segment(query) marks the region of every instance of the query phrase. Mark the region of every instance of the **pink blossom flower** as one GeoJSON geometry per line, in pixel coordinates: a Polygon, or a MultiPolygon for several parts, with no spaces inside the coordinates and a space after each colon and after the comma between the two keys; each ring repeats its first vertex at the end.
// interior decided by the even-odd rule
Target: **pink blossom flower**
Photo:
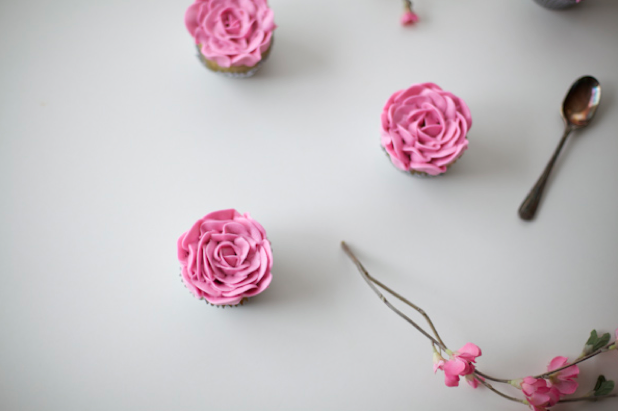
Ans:
{"type": "MultiPolygon", "coordinates": [[[[549,376],[548,386],[555,391],[561,396],[573,394],[576,390],[579,384],[575,381],[579,373],[579,369],[577,365],[574,365],[549,376]]],[[[569,362],[567,357],[558,356],[551,360],[548,366],[548,371],[552,371],[564,366],[569,362]]]]}
{"type": "MultiPolygon", "coordinates": [[[[454,387],[459,385],[459,377],[471,375],[474,372],[475,368],[474,364],[477,357],[482,355],[481,349],[473,343],[468,343],[459,350],[452,353],[448,352],[450,356],[449,360],[445,362],[442,357],[438,358],[434,355],[434,373],[439,369],[443,370],[445,374],[445,384],[450,387],[454,387]]],[[[474,388],[478,387],[478,382],[473,378],[467,378],[468,383],[474,388]]]]}
{"type": "MultiPolygon", "coordinates": [[[[479,383],[476,376],[473,374],[469,374],[464,376],[464,377],[466,380],[466,381],[471,387],[476,389],[477,388],[479,383]]],[[[477,377],[480,378],[482,377],[477,377]]]]}
{"type": "Polygon", "coordinates": [[[437,351],[434,346],[433,351],[434,349],[433,360],[433,364],[434,374],[436,373],[438,369],[443,369],[445,362],[444,358],[442,357],[438,351],[437,351]]]}
{"type": "Polygon", "coordinates": [[[559,398],[557,390],[553,390],[547,385],[547,381],[544,379],[538,379],[530,376],[523,379],[521,383],[521,387],[522,391],[526,397],[528,403],[534,411],[544,411],[546,407],[550,407],[558,402],[559,398]]]}
{"type": "Polygon", "coordinates": [[[419,20],[418,16],[413,12],[409,10],[405,11],[401,19],[401,23],[404,27],[405,26],[411,25],[415,23],[419,20]]]}

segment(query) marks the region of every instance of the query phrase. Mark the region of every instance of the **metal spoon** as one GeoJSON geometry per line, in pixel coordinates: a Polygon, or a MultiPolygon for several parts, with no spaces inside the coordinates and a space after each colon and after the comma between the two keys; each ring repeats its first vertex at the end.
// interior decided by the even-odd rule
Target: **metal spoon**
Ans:
{"type": "Polygon", "coordinates": [[[519,208],[519,216],[524,220],[532,220],[535,215],[547,181],[553,167],[570,133],[574,130],[586,127],[591,121],[595,114],[601,98],[601,87],[598,81],[592,76],[584,76],[574,82],[564,100],[561,109],[561,114],[565,123],[565,128],[563,136],[558,145],[552,157],[538,180],[528,195],[519,208]]]}

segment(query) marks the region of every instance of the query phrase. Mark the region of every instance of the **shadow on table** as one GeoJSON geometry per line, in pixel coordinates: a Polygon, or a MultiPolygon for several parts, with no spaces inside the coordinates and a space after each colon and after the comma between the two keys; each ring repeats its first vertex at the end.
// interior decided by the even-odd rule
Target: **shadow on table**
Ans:
{"type": "Polygon", "coordinates": [[[273,280],[268,289],[261,294],[250,299],[249,303],[253,305],[272,304],[290,308],[301,305],[326,304],[336,296],[333,284],[337,279],[331,278],[333,267],[329,265],[330,259],[324,253],[340,252],[336,244],[332,246],[331,241],[319,235],[321,230],[300,232],[299,231],[291,232],[276,231],[271,227],[269,237],[273,245],[273,280]],[[330,246],[329,252],[322,249],[330,246]]]}
{"type": "Polygon", "coordinates": [[[268,60],[257,75],[261,78],[270,78],[283,79],[291,77],[303,77],[324,69],[329,59],[323,52],[320,52],[320,48],[309,41],[297,38],[293,39],[283,35],[276,35],[274,39],[272,53],[268,60]]]}

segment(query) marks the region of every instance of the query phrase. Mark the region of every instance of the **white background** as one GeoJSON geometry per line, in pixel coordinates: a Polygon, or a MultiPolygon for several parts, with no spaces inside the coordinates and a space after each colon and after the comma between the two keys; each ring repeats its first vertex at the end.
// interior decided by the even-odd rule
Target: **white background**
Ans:
{"type": "MultiPolygon", "coordinates": [[[[618,1],[589,0],[569,11],[549,11],[528,0],[416,0],[420,23],[410,28],[400,27],[401,3],[395,0],[270,0],[278,27],[272,56],[257,77],[246,80],[226,79],[207,71],[196,59],[194,44],[182,21],[188,2],[32,0],[0,3],[0,409],[5,410],[431,410],[526,409],[483,389],[445,388],[441,373],[433,376],[430,343],[377,300],[340,248],[341,239],[349,242],[371,273],[427,310],[452,350],[472,341],[484,349],[477,366],[486,372],[510,379],[541,372],[555,355],[578,356],[591,329],[613,332],[618,325],[618,215],[618,1]],[[179,281],[176,238],[207,212],[230,207],[250,214],[266,228],[274,250],[274,279],[270,288],[241,308],[217,309],[193,298],[179,281]],[[445,177],[417,179],[395,170],[379,147],[379,119],[382,106],[393,91],[431,80],[466,100],[473,116],[469,150],[445,177]],[[534,223],[519,221],[516,210],[547,162],[563,130],[558,108],[571,82],[585,73],[595,75],[603,85],[603,100],[592,127],[577,133],[566,146],[534,223]]],[[[599,356],[582,367],[581,392],[586,393],[599,373],[618,379],[618,352],[599,356]]],[[[616,410],[617,400],[562,409],[616,410]]]]}

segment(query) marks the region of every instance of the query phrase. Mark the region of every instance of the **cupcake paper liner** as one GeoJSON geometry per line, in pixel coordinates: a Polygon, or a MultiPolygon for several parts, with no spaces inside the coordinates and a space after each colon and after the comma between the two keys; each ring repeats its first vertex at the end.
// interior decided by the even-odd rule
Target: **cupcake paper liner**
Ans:
{"type": "MultiPolygon", "coordinates": [[[[446,166],[446,171],[442,173],[435,175],[427,174],[429,173],[413,170],[402,170],[396,167],[400,171],[407,174],[417,178],[431,178],[438,177],[442,176],[447,173],[451,166],[455,164],[463,155],[466,152],[464,151],[456,159],[446,166]]],[[[382,147],[383,151],[387,156],[392,165],[392,161],[390,160],[390,156],[384,147],[382,147]]]]}
{"type": "Polygon", "coordinates": [[[206,303],[208,305],[218,308],[232,307],[236,307],[244,305],[244,303],[248,301],[248,298],[244,297],[246,298],[241,299],[241,300],[238,304],[232,305],[219,305],[213,304],[209,302],[205,299],[203,299],[206,303]]]}
{"type": "Polygon", "coordinates": [[[550,9],[564,9],[569,8],[579,3],[575,0],[534,0],[535,2],[544,7],[550,9]]]}
{"type": "MultiPolygon", "coordinates": [[[[202,297],[203,298],[199,298],[199,300],[203,300],[207,305],[219,308],[232,307],[236,307],[244,305],[248,300],[248,298],[247,297],[243,297],[239,303],[234,305],[225,304],[221,305],[213,304],[209,302],[209,301],[202,297]]],[[[182,268],[180,268],[179,271],[179,275],[181,283],[188,289],[182,277],[182,268]]]]}
{"type": "Polygon", "coordinates": [[[219,66],[216,62],[206,59],[201,52],[199,43],[196,45],[197,51],[197,56],[199,60],[207,69],[225,77],[232,78],[248,78],[254,76],[268,58],[270,54],[274,40],[274,36],[270,43],[271,44],[264,54],[262,55],[262,59],[254,66],[250,67],[244,66],[234,66],[227,68],[219,66]]]}

